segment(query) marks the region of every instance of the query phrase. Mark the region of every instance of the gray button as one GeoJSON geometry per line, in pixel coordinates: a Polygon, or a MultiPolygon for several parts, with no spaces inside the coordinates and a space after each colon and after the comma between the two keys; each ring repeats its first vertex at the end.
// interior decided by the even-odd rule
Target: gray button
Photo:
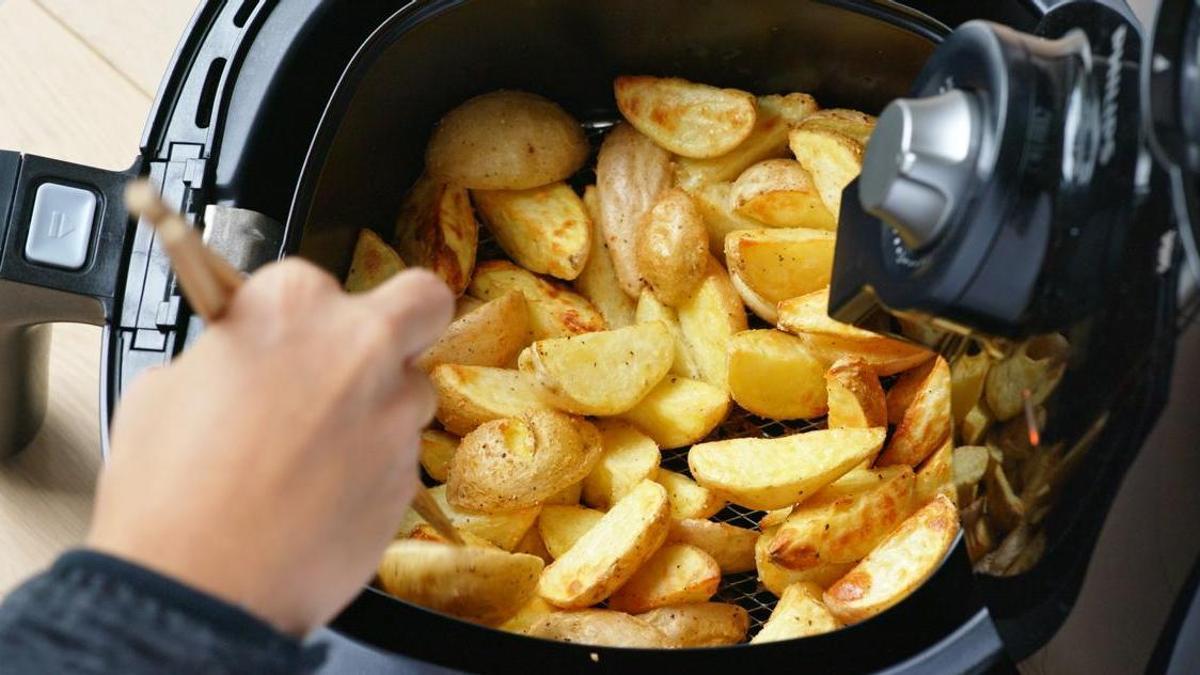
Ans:
{"type": "Polygon", "coordinates": [[[97,203],[96,195],[88,190],[51,183],[46,183],[37,188],[25,250],[25,256],[29,261],[69,269],[80,269],[86,260],[97,203]]]}

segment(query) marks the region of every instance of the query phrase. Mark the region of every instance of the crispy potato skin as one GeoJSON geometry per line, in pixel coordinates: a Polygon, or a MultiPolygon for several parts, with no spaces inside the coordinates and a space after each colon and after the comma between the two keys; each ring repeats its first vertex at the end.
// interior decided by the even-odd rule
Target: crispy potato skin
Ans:
{"type": "Polygon", "coordinates": [[[770,159],[755,164],[742,173],[732,185],[730,196],[732,208],[740,214],[754,219],[769,227],[788,228],[802,227],[823,230],[836,230],[836,221],[822,200],[808,171],[795,160],[783,159],[770,159]]]}
{"type": "Polygon", "coordinates": [[[535,340],[576,335],[603,330],[607,327],[603,317],[586,299],[561,285],[547,280],[509,262],[501,260],[481,262],[470,285],[471,294],[485,300],[491,300],[515,289],[524,295],[527,303],[531,331],[535,340]]]}
{"type": "Polygon", "coordinates": [[[609,599],[609,608],[635,614],[668,605],[707,601],[717,591],[721,578],[721,573],[717,562],[703,550],[687,544],[667,544],[660,547],[609,599]]]}
{"type": "Polygon", "coordinates": [[[524,634],[531,636],[586,645],[633,648],[669,648],[678,646],[660,630],[642,619],[621,612],[601,609],[590,609],[573,611],[559,611],[546,614],[528,628],[524,634]]]}
{"type": "Polygon", "coordinates": [[[801,582],[811,582],[825,588],[834,583],[854,567],[853,563],[838,564],[834,563],[823,563],[817,566],[802,570],[791,570],[775,563],[770,557],[769,549],[778,530],[777,526],[764,529],[755,546],[755,560],[760,583],[775,595],[781,597],[788,586],[801,582]]]}
{"type": "Polygon", "coordinates": [[[930,501],[938,494],[943,494],[952,502],[958,505],[958,494],[954,483],[953,466],[953,455],[954,449],[953,438],[948,438],[942,446],[922,463],[916,473],[913,497],[913,506],[921,506],[930,501]]]}
{"type": "Polygon", "coordinates": [[[647,611],[636,616],[661,630],[677,647],[699,647],[735,644],[744,641],[749,627],[749,616],[745,609],[733,604],[710,602],[703,602],[667,606],[647,611]]]}
{"type": "Polygon", "coordinates": [[[525,190],[477,190],[472,192],[473,201],[484,223],[495,236],[500,245],[516,262],[529,271],[566,280],[575,280],[584,267],[591,251],[591,223],[582,201],[567,184],[560,182],[525,190]]]}
{"type": "Polygon", "coordinates": [[[760,533],[728,524],[701,519],[688,518],[672,521],[667,539],[667,543],[680,543],[693,545],[713,556],[723,575],[749,571],[755,569],[755,546],[760,533]]]}
{"type": "Polygon", "coordinates": [[[945,360],[939,356],[922,371],[921,384],[887,445],[877,460],[877,465],[884,466],[898,464],[917,465],[945,443],[950,436],[952,423],[950,395],[951,389],[949,368],[945,360]]]}
{"type": "Polygon", "coordinates": [[[732,150],[748,137],[754,128],[757,115],[756,101],[751,94],[736,89],[721,89],[676,78],[660,78],[645,76],[619,76],[614,83],[614,92],[618,107],[630,124],[672,153],[686,157],[701,158],[716,157],[732,150]]]}
{"type": "Polygon", "coordinates": [[[536,95],[520,91],[500,90],[472,98],[447,113],[435,129],[426,151],[426,170],[443,182],[456,184],[470,189],[519,190],[532,188],[564,180],[577,171],[587,158],[589,147],[580,124],[555,103],[536,95]]]}
{"type": "Polygon", "coordinates": [[[705,275],[709,256],[707,234],[702,218],[687,193],[679,189],[671,189],[661,194],[654,206],[647,213],[635,238],[635,255],[640,275],[660,300],[673,307],[685,301],[694,291],[705,275]]]}
{"type": "Polygon", "coordinates": [[[483,304],[475,310],[456,319],[435,343],[417,360],[416,365],[426,371],[443,364],[451,364],[503,367],[512,363],[519,352],[532,341],[527,302],[519,291],[513,290],[483,304]]]}
{"type": "Polygon", "coordinates": [[[865,428],[886,426],[888,419],[885,394],[874,370],[863,360],[851,357],[837,360],[825,374],[829,407],[828,428],[865,428]]]}
{"type": "Polygon", "coordinates": [[[349,271],[344,284],[345,290],[350,293],[364,292],[377,286],[406,267],[398,253],[374,232],[368,229],[363,229],[359,233],[349,271]]]}
{"type": "Polygon", "coordinates": [[[478,227],[466,190],[461,187],[440,182],[424,174],[411,188],[402,205],[397,219],[394,240],[395,247],[407,266],[427,268],[442,278],[456,295],[461,295],[469,284],[475,263],[478,240],[478,227]]]}
{"type": "Polygon", "coordinates": [[[830,632],[841,628],[842,624],[825,606],[821,598],[823,589],[813,582],[799,582],[786,587],[775,608],[767,622],[751,642],[756,644],[774,641],[795,639],[830,632]]]}
{"type": "Polygon", "coordinates": [[[591,250],[586,263],[574,283],[576,290],[591,302],[602,315],[609,328],[620,328],[634,324],[636,309],[634,301],[622,288],[601,225],[601,209],[598,190],[594,185],[585,189],[583,201],[591,222],[591,250]]]}

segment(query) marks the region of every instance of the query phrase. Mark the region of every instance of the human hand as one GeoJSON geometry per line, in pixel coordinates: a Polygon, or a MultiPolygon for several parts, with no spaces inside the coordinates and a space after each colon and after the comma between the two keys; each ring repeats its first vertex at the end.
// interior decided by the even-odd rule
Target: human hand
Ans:
{"type": "Polygon", "coordinates": [[[332,278],[306,262],[289,260],[264,268],[239,289],[224,317],[169,366],[144,375],[125,393],[112,424],[111,459],[101,475],[89,545],[154,569],[257,614],[283,631],[298,636],[331,619],[371,575],[418,485],[417,462],[420,431],[434,415],[435,397],[425,374],[411,364],[446,328],[454,309],[451,294],[439,278],[420,270],[405,271],[367,294],[347,297],[332,278]]]}

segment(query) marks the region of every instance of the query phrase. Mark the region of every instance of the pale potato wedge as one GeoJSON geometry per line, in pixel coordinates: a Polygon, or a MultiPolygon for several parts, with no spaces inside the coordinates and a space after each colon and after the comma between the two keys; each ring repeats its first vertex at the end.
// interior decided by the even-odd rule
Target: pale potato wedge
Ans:
{"type": "Polygon", "coordinates": [[[561,557],[588,531],[597,524],[605,513],[601,511],[577,506],[544,506],[538,520],[537,528],[550,555],[554,558],[561,557]]]}
{"type": "Polygon", "coordinates": [[[953,503],[942,495],[938,495],[930,502],[910,516],[849,572],[826,590],[822,598],[833,614],[846,623],[856,623],[876,615],[900,602],[929,578],[945,558],[959,529],[958,515],[953,503]]]}
{"type": "Polygon", "coordinates": [[[729,389],[734,400],[742,407],[758,416],[776,419],[812,418],[825,414],[827,407],[825,375],[826,366],[810,354],[799,338],[773,329],[747,330],[735,334],[729,344],[729,389]]]}
{"type": "Polygon", "coordinates": [[[1009,532],[1015,529],[1020,525],[1026,514],[1026,506],[1014,490],[1004,471],[1003,464],[993,461],[985,474],[987,515],[992,522],[1003,532],[1009,532]]]}
{"type": "Polygon", "coordinates": [[[676,308],[684,341],[704,381],[725,391],[729,391],[729,349],[733,336],[747,328],[747,319],[740,297],[730,282],[727,272],[716,260],[709,257],[706,275],[691,297],[676,308]]]}
{"type": "Polygon", "coordinates": [[[585,299],[560,285],[552,283],[506,261],[496,260],[480,263],[470,286],[471,294],[485,300],[494,299],[512,290],[521,291],[527,302],[530,326],[535,340],[575,335],[604,330],[606,326],[603,316],[585,299]]]}
{"type": "Polygon", "coordinates": [[[654,609],[636,616],[658,628],[678,647],[703,647],[736,644],[744,641],[749,627],[749,615],[745,609],[733,604],[713,602],[703,602],[668,606],[654,609]]]}
{"type": "Polygon", "coordinates": [[[628,122],[663,148],[683,157],[708,158],[719,156],[732,150],[745,140],[754,128],[757,115],[756,99],[749,93],[733,89],[722,89],[677,78],[662,78],[646,76],[619,76],[614,82],[614,92],[618,108],[628,122]]]}
{"type": "Polygon", "coordinates": [[[687,544],[665,544],[643,563],[631,578],[609,597],[608,606],[612,609],[636,614],[664,606],[706,601],[716,593],[721,579],[721,573],[717,562],[703,550],[687,544]]]}
{"type": "Polygon", "coordinates": [[[850,472],[805,501],[795,506],[776,534],[769,551],[774,561],[788,568],[803,569],[825,563],[850,563],[860,560],[913,511],[914,473],[908,466],[879,469],[858,469],[850,472]]]}
{"type": "Polygon", "coordinates": [[[803,339],[810,352],[829,365],[841,357],[856,357],[866,362],[882,377],[896,374],[929,360],[934,355],[931,351],[836,321],[828,316],[829,292],[825,289],[778,303],[778,328],[797,335],[803,339]]]}
{"type": "Polygon", "coordinates": [[[642,619],[621,612],[602,609],[585,609],[587,610],[553,612],[543,616],[525,631],[526,635],[584,645],[631,648],[660,649],[675,647],[675,643],[657,628],[642,619]]]}
{"type": "Polygon", "coordinates": [[[724,391],[703,381],[668,375],[648,394],[631,409],[619,416],[652,438],[659,447],[666,449],[683,447],[699,441],[709,435],[725,418],[729,409],[729,395],[724,391]]]}
{"type": "Polygon", "coordinates": [[[829,610],[822,601],[823,588],[813,582],[799,582],[786,587],[771,615],[758,634],[751,640],[752,644],[800,638],[835,631],[844,625],[829,610]]]}
{"type": "Polygon", "coordinates": [[[377,287],[392,276],[405,269],[405,264],[398,253],[372,230],[362,229],[359,233],[354,250],[351,264],[344,285],[345,290],[350,293],[364,292],[377,287]]]}
{"type": "Polygon", "coordinates": [[[517,190],[533,188],[566,179],[581,167],[589,154],[589,146],[580,124],[557,104],[540,96],[522,91],[498,90],[472,98],[445,114],[435,128],[426,150],[427,170],[442,181],[472,189],[490,189],[517,190]]]}
{"type": "Polygon", "coordinates": [[[601,216],[600,223],[616,274],[625,293],[635,299],[644,287],[636,265],[636,235],[645,215],[653,206],[660,194],[671,186],[671,155],[629,124],[619,124],[606,135],[599,152],[596,167],[596,185],[601,216]]]}
{"type": "Polygon", "coordinates": [[[560,409],[583,415],[616,415],[630,410],[641,400],[668,374],[675,348],[668,325],[660,322],[649,322],[612,330],[595,332],[579,336],[541,340],[531,345],[529,365],[547,400],[560,409]]]}
{"type": "Polygon", "coordinates": [[[513,553],[522,553],[536,556],[541,559],[547,564],[551,563],[554,559],[546,547],[541,537],[540,530],[536,527],[531,527],[513,549],[513,553]]]}
{"type": "Polygon", "coordinates": [[[654,321],[661,321],[667,326],[671,333],[675,346],[675,353],[670,372],[686,378],[697,379],[701,377],[700,371],[684,339],[676,310],[662,303],[649,289],[644,289],[638,299],[635,314],[635,322],[640,323],[646,323],[654,321]]]}
{"type": "Polygon", "coordinates": [[[732,208],[741,215],[752,218],[770,227],[785,228],[812,228],[820,230],[836,230],[836,221],[822,200],[808,171],[795,160],[787,159],[770,159],[758,163],[745,170],[732,185],[730,196],[732,208]]]}
{"type": "Polygon", "coordinates": [[[724,245],[726,262],[734,285],[748,306],[763,320],[774,323],[778,320],[777,306],[779,302],[825,288],[830,283],[835,236],[832,232],[801,228],[784,228],[735,231],[726,236],[724,245]]]}
{"type": "Polygon", "coordinates": [[[484,305],[485,301],[479,299],[468,295],[462,295],[456,299],[456,304],[454,316],[455,320],[459,319],[484,305]]]}
{"type": "Polygon", "coordinates": [[[600,223],[601,213],[598,190],[593,184],[585,189],[583,199],[591,224],[590,251],[583,269],[573,283],[576,291],[591,302],[603,317],[609,328],[621,328],[635,323],[635,302],[622,288],[600,223]]]}
{"type": "Polygon", "coordinates": [[[863,360],[850,357],[837,360],[825,374],[828,405],[827,426],[832,429],[843,428],[866,428],[887,426],[887,415],[886,398],[879,379],[874,370],[863,360]]]}
{"type": "Polygon", "coordinates": [[[695,206],[700,213],[709,236],[709,247],[712,254],[720,259],[725,259],[724,242],[730,233],[742,230],[756,230],[765,228],[762,223],[734,212],[731,206],[730,192],[733,184],[726,182],[717,182],[700,186],[691,192],[695,206]]]}
{"type": "Polygon", "coordinates": [[[501,630],[512,633],[524,634],[531,627],[547,615],[561,611],[535,594],[510,618],[497,627],[501,630]]]}
{"type": "Polygon", "coordinates": [[[533,595],[543,568],[543,561],[535,556],[511,553],[494,549],[415,540],[400,540],[388,545],[378,569],[378,577],[383,588],[387,593],[415,604],[469,620],[490,625],[497,625],[514,615],[533,595]]]}
{"type": "Polygon", "coordinates": [[[981,398],[968,412],[961,423],[961,441],[967,444],[974,445],[982,443],[994,420],[985,398],[981,398]]]}
{"type": "MultiPolygon", "coordinates": [[[[445,484],[427,490],[450,520],[452,524],[464,537],[468,534],[484,539],[507,551],[513,550],[538,518],[541,508],[537,506],[505,513],[488,514],[464,511],[456,508],[448,502],[445,484]]],[[[399,531],[405,536],[427,522],[410,509],[399,531]]]]}
{"type": "Polygon", "coordinates": [[[878,450],[884,440],[884,428],[859,429],[817,430],[773,439],[743,438],[698,444],[692,447],[688,459],[692,475],[699,484],[717,492],[732,502],[751,508],[766,510],[784,507],[811,497],[816,491],[832,482],[878,450]]]}
{"type": "Polygon", "coordinates": [[[438,397],[436,417],[446,430],[459,435],[465,435],[483,423],[502,418],[518,416],[525,413],[549,409],[533,376],[518,371],[480,366],[466,366],[446,364],[433,369],[430,378],[438,397]]]}
{"type": "Polygon", "coordinates": [[[801,570],[791,570],[776,563],[770,558],[769,549],[778,528],[765,528],[755,545],[755,561],[760,583],[776,596],[781,596],[787,587],[795,583],[810,582],[826,588],[842,577],[853,567],[855,563],[823,563],[817,566],[801,570]]]}
{"type": "Polygon", "coordinates": [[[957,491],[959,504],[969,504],[975,501],[978,485],[983,479],[989,465],[989,453],[987,447],[971,445],[955,448],[953,452],[952,469],[953,483],[957,491]]]}
{"type": "Polygon", "coordinates": [[[943,494],[957,505],[958,501],[958,494],[955,486],[953,460],[954,452],[953,439],[948,437],[941,447],[925,460],[917,470],[913,496],[913,502],[915,506],[921,506],[930,501],[938,494],[943,494]]]}
{"type": "Polygon", "coordinates": [[[705,275],[709,253],[707,232],[700,214],[689,195],[681,189],[674,188],[663,192],[643,220],[635,236],[635,257],[639,274],[657,297],[669,306],[677,306],[690,297],[705,275]]]}
{"type": "Polygon", "coordinates": [[[455,320],[439,338],[416,362],[417,366],[428,371],[439,365],[446,364],[504,367],[512,363],[520,351],[530,344],[532,337],[529,325],[529,313],[525,297],[518,291],[512,290],[482,305],[477,309],[455,320]]]}
{"type": "Polygon", "coordinates": [[[876,121],[874,117],[856,111],[840,109],[829,109],[813,113],[800,122],[789,134],[789,144],[796,158],[803,167],[809,171],[825,205],[835,218],[840,212],[842,190],[860,173],[864,149],[876,121]]]}
{"type": "Polygon", "coordinates": [[[704,159],[681,157],[676,160],[676,183],[690,192],[712,183],[732,181],[751,165],[766,159],[787,157],[788,153],[788,134],[790,127],[818,109],[817,101],[809,94],[794,93],[786,95],[771,95],[758,97],[756,121],[750,135],[731,151],[716,157],[704,159]]]}
{"type": "Polygon", "coordinates": [[[1024,402],[1022,391],[1030,391],[1029,401],[1032,406],[1040,406],[1056,388],[1065,371],[1070,345],[1064,337],[1058,334],[1048,334],[1032,338],[1021,345],[1012,356],[993,365],[986,378],[985,392],[987,403],[996,420],[1005,422],[1023,412],[1024,402]]]}
{"type": "Polygon", "coordinates": [[[603,420],[596,422],[602,437],[603,455],[583,482],[582,502],[605,510],[620,500],[646,479],[652,480],[658,475],[661,453],[653,440],[628,423],[614,420],[603,420]]]}
{"type": "Polygon", "coordinates": [[[464,437],[451,463],[446,485],[448,501],[458,508],[483,513],[507,512],[535,506],[584,479],[599,459],[602,451],[600,432],[589,422],[557,411],[537,411],[516,417],[499,419],[482,424],[464,437]]]}
{"type": "Polygon", "coordinates": [[[467,192],[463,187],[438,181],[424,174],[410,189],[403,202],[397,218],[393,243],[405,264],[410,267],[423,267],[437,274],[456,295],[461,295],[470,283],[474,267],[478,242],[478,227],[467,192]]]}
{"type": "Polygon", "coordinates": [[[660,467],[655,480],[667,489],[672,518],[677,520],[686,519],[707,519],[722,509],[725,503],[719,496],[702,487],[686,476],[660,467]]]}
{"type": "Polygon", "coordinates": [[[573,484],[553,495],[545,500],[544,505],[577,505],[581,499],[582,491],[582,480],[573,484]]]}
{"type": "Polygon", "coordinates": [[[718,565],[723,575],[749,571],[755,569],[755,545],[759,537],[759,532],[737,527],[729,524],[700,519],[673,520],[667,539],[667,543],[679,543],[693,545],[711,555],[718,565]]]}
{"type": "Polygon", "coordinates": [[[427,429],[421,432],[420,447],[420,463],[430,477],[439,482],[445,482],[448,476],[450,463],[461,441],[458,437],[443,431],[427,429]]]}
{"type": "Polygon", "coordinates": [[[531,272],[548,275],[565,280],[576,280],[585,265],[591,249],[591,222],[581,199],[566,183],[558,182],[524,190],[476,190],[472,192],[473,201],[484,225],[492,232],[501,248],[518,264],[531,272]]]}
{"type": "MultiPolygon", "coordinates": [[[[921,380],[921,384],[886,446],[875,462],[881,467],[896,464],[918,465],[950,438],[952,428],[951,405],[951,382],[949,366],[943,358],[939,356],[922,367],[913,371],[921,380]]],[[[909,377],[908,372],[901,379],[909,377]]]]}
{"type": "Polygon", "coordinates": [[[951,406],[953,419],[956,427],[961,427],[967,414],[981,398],[991,362],[986,352],[980,351],[974,354],[965,354],[957,358],[950,364],[951,372],[951,406]]]}
{"type": "Polygon", "coordinates": [[[538,584],[538,593],[554,605],[570,609],[588,607],[607,598],[625,583],[662,544],[669,528],[670,512],[666,491],[661,485],[645,479],[618,502],[564,554],[544,570],[538,584]]]}

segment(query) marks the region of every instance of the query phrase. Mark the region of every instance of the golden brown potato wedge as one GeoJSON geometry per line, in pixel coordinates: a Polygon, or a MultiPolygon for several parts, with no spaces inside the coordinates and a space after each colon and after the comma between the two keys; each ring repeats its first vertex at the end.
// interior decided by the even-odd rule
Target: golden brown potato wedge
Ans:
{"type": "Polygon", "coordinates": [[[683,190],[675,188],[663,192],[644,218],[635,236],[635,256],[639,274],[658,298],[669,306],[677,306],[689,298],[705,275],[709,255],[707,232],[700,214],[689,195],[683,190]]]}
{"type": "Polygon", "coordinates": [[[709,158],[719,156],[733,150],[749,136],[755,125],[757,110],[755,98],[749,93],[733,89],[722,89],[677,78],[661,78],[646,76],[619,76],[614,83],[614,93],[619,110],[629,123],[662,147],[677,155],[696,158],[709,158]]]}
{"type": "Polygon", "coordinates": [[[793,505],[779,509],[770,510],[763,514],[759,520],[759,528],[761,532],[773,528],[777,529],[786,519],[793,509],[793,505]]]}
{"type": "Polygon", "coordinates": [[[475,262],[478,239],[478,228],[467,192],[461,186],[440,182],[426,175],[418,179],[404,199],[397,219],[394,237],[396,249],[407,266],[427,268],[442,278],[456,295],[461,295],[470,283],[475,262]]]}
{"type": "Polygon", "coordinates": [[[546,547],[541,537],[538,527],[531,527],[513,549],[513,553],[522,553],[536,556],[541,559],[547,564],[551,563],[554,559],[546,547]]]}
{"type": "Polygon", "coordinates": [[[501,630],[512,633],[524,633],[532,626],[549,614],[561,611],[535,594],[510,618],[497,627],[501,630]]]}
{"type": "Polygon", "coordinates": [[[582,480],[571,485],[548,498],[544,503],[546,505],[578,505],[582,494],[582,480]]]}
{"type": "Polygon", "coordinates": [[[669,449],[687,446],[708,436],[725,418],[729,409],[729,397],[726,392],[705,382],[670,375],[665,378],[633,408],[618,417],[627,421],[652,438],[660,448],[669,449]]]}
{"type": "MultiPolygon", "coordinates": [[[[399,539],[410,539],[446,543],[453,543],[431,525],[425,522],[419,522],[405,536],[397,537],[399,539]]],[[[465,545],[504,550],[490,541],[470,532],[460,530],[457,533],[465,545]]],[[[525,552],[519,550],[520,544],[512,552],[525,552]]]]}
{"type": "Polygon", "coordinates": [[[725,254],[732,281],[745,303],[761,318],[774,324],[778,319],[777,306],[779,302],[823,289],[829,285],[832,269],[834,233],[804,228],[738,230],[725,237],[725,254]]]}
{"type": "MultiPolygon", "coordinates": [[[[507,551],[514,549],[537,519],[541,508],[537,506],[510,512],[491,514],[463,511],[448,503],[445,484],[427,490],[450,520],[452,524],[464,537],[468,534],[482,538],[507,551]]],[[[399,531],[406,536],[426,521],[410,509],[399,531]]]]}
{"type": "Polygon", "coordinates": [[[756,415],[774,419],[792,419],[817,417],[826,413],[826,400],[825,365],[812,356],[797,337],[771,329],[745,331],[735,334],[729,344],[729,387],[732,397],[739,405],[756,415]]]}
{"type": "Polygon", "coordinates": [[[616,415],[630,410],[665,377],[670,367],[675,348],[669,328],[662,322],[648,322],[614,330],[595,332],[579,336],[541,340],[531,346],[529,364],[547,400],[561,409],[581,415],[616,415]]]}
{"type": "Polygon", "coordinates": [[[530,636],[579,644],[612,647],[655,649],[670,648],[677,645],[658,629],[642,619],[617,611],[601,609],[587,609],[576,611],[562,611],[546,614],[528,628],[524,633],[530,636]]]}
{"type": "Polygon", "coordinates": [[[469,99],[443,116],[435,129],[426,150],[427,170],[442,181],[472,189],[523,190],[565,180],[582,166],[589,153],[589,146],[579,123],[554,102],[537,95],[520,91],[498,90],[469,99]]]}
{"type": "Polygon", "coordinates": [[[364,292],[376,287],[406,267],[399,254],[373,231],[368,229],[362,229],[359,233],[353,254],[353,258],[344,285],[345,290],[350,293],[364,292]]]}
{"type": "Polygon", "coordinates": [[[673,308],[667,306],[648,289],[644,289],[639,297],[635,314],[636,323],[646,323],[654,321],[660,321],[666,324],[672,335],[675,345],[675,353],[670,372],[683,377],[693,379],[699,379],[701,375],[698,367],[683,337],[677,313],[673,308]]]}
{"type": "Polygon", "coordinates": [[[636,616],[658,628],[678,647],[700,647],[736,644],[744,641],[749,625],[749,615],[745,609],[732,603],[703,602],[668,606],[654,609],[636,616]]]}
{"type": "Polygon", "coordinates": [[[998,422],[1014,418],[1023,411],[1024,405],[1023,391],[1029,390],[1029,403],[1034,406],[1041,405],[1056,388],[1064,373],[1070,346],[1064,337],[1058,334],[1048,334],[1032,338],[1021,345],[1012,356],[993,365],[986,378],[985,392],[988,405],[998,422]]]}
{"type": "Polygon", "coordinates": [[[698,483],[721,494],[730,501],[751,508],[767,510],[788,506],[811,496],[877,451],[882,444],[885,432],[883,428],[818,430],[773,439],[743,438],[697,444],[691,449],[688,459],[692,475],[698,483]]]}
{"type": "Polygon", "coordinates": [[[601,217],[600,222],[616,274],[626,294],[635,299],[643,286],[637,267],[636,256],[636,234],[646,213],[652,208],[660,193],[671,186],[671,155],[628,124],[621,124],[611,130],[605,138],[598,155],[596,168],[597,190],[601,217]]]}
{"type": "Polygon", "coordinates": [[[730,192],[733,186],[728,182],[716,182],[698,187],[690,193],[698,210],[701,215],[709,237],[709,247],[712,254],[720,259],[725,259],[724,242],[729,234],[742,230],[756,230],[765,228],[762,223],[736,213],[731,206],[730,192]]]}
{"type": "Polygon", "coordinates": [[[532,597],[543,568],[543,561],[535,556],[510,553],[494,549],[414,540],[400,540],[389,545],[378,568],[378,576],[385,591],[404,600],[458,617],[490,625],[496,625],[511,617],[532,597]]]}
{"type": "Polygon", "coordinates": [[[431,374],[431,381],[437,394],[438,402],[436,417],[446,430],[459,435],[465,435],[481,424],[497,419],[517,416],[525,413],[549,409],[533,376],[518,371],[487,367],[446,364],[436,367],[431,374]]]}
{"type": "Polygon", "coordinates": [[[661,485],[645,479],[618,502],[564,554],[544,570],[538,584],[539,594],[554,605],[565,608],[584,608],[602,601],[623,585],[662,544],[668,531],[670,514],[666,491],[661,485]]]}
{"type": "Polygon", "coordinates": [[[825,563],[852,563],[864,557],[913,510],[914,473],[908,466],[878,469],[859,469],[852,471],[795,507],[778,531],[769,550],[773,560],[788,568],[803,569],[825,563]]]}
{"type": "Polygon", "coordinates": [[[636,614],[669,605],[707,601],[717,591],[721,578],[719,566],[713,558],[701,549],[687,544],[665,544],[640,566],[631,578],[609,597],[608,606],[612,609],[636,614]]]}
{"type": "Polygon", "coordinates": [[[911,377],[921,382],[888,443],[876,462],[880,466],[898,464],[917,465],[939,448],[950,438],[952,426],[950,401],[951,385],[949,368],[945,360],[940,356],[921,367],[903,375],[901,381],[911,377]]]}
{"type": "Polygon", "coordinates": [[[454,321],[461,318],[486,304],[484,301],[469,295],[463,295],[456,299],[456,304],[454,316],[454,321]]]}
{"type": "Polygon", "coordinates": [[[588,531],[597,524],[604,514],[602,511],[578,506],[544,506],[538,521],[537,528],[550,555],[554,558],[561,557],[588,531]]]}
{"type": "Polygon", "coordinates": [[[668,535],[667,542],[693,545],[711,555],[718,565],[723,575],[749,571],[755,569],[755,545],[759,537],[759,532],[737,527],[729,524],[700,519],[673,520],[668,535]]]}
{"type": "Polygon", "coordinates": [[[958,494],[954,483],[953,462],[954,447],[952,438],[947,438],[941,447],[925,460],[916,471],[916,479],[914,487],[913,502],[915,506],[922,506],[938,494],[943,494],[957,505],[958,501],[958,494]]]}
{"type": "Polygon", "coordinates": [[[430,477],[439,482],[445,482],[447,478],[451,461],[459,445],[460,440],[457,436],[438,430],[426,430],[421,432],[420,449],[420,463],[430,477]]]}
{"type": "Polygon", "coordinates": [[[795,160],[787,159],[770,159],[758,163],[748,168],[733,183],[730,195],[732,208],[741,215],[752,218],[770,227],[785,228],[814,228],[820,230],[832,230],[836,228],[836,221],[822,200],[808,171],[795,160]]]}
{"type": "Polygon", "coordinates": [[[481,425],[464,437],[452,461],[446,486],[449,502],[460,509],[486,513],[506,512],[535,506],[584,479],[599,459],[602,450],[600,433],[590,422],[556,411],[538,411],[516,417],[494,420],[481,425]]]}
{"type": "Polygon", "coordinates": [[[559,182],[524,190],[477,190],[472,192],[473,201],[483,222],[493,234],[501,248],[516,262],[529,271],[566,280],[576,279],[585,265],[591,249],[591,222],[581,199],[566,183],[559,182]]]}
{"type": "Polygon", "coordinates": [[[953,420],[956,426],[960,428],[967,414],[981,398],[991,361],[986,352],[980,351],[972,355],[965,354],[957,358],[950,364],[952,393],[951,404],[953,420]]]}
{"type": "Polygon", "coordinates": [[[789,144],[796,158],[802,166],[809,171],[825,205],[835,218],[840,212],[842,190],[859,174],[865,145],[875,124],[875,118],[856,111],[840,109],[829,109],[816,112],[803,119],[789,134],[789,144]]]}
{"type": "Polygon", "coordinates": [[[817,566],[802,570],[791,570],[775,563],[770,557],[769,549],[778,528],[766,528],[758,539],[755,548],[755,560],[760,583],[776,596],[782,596],[786,588],[794,583],[811,582],[826,588],[842,577],[853,567],[855,563],[823,563],[817,566]]]}
{"type": "Polygon", "coordinates": [[[598,508],[608,509],[645,480],[652,480],[657,476],[661,454],[653,440],[629,424],[613,420],[601,420],[596,423],[601,432],[603,452],[599,461],[583,482],[582,502],[598,508]]]}
{"type": "Polygon", "coordinates": [[[687,519],[706,519],[714,515],[723,508],[724,502],[720,497],[702,487],[686,476],[660,467],[655,480],[666,488],[671,510],[671,517],[676,520],[687,519]]]}
{"type": "Polygon", "coordinates": [[[606,325],[602,316],[586,299],[557,284],[552,283],[506,261],[497,260],[481,263],[471,283],[471,294],[485,300],[492,300],[512,290],[518,290],[524,295],[527,302],[531,330],[535,340],[583,334],[606,329],[606,325]]]}
{"type": "Polygon", "coordinates": [[[747,319],[740,297],[730,282],[727,272],[716,260],[710,257],[706,275],[691,297],[676,308],[683,337],[703,380],[725,391],[729,391],[729,348],[734,334],[747,329],[747,319]]]}
{"type": "Polygon", "coordinates": [[[574,288],[600,312],[609,328],[620,328],[633,324],[635,320],[635,302],[622,288],[600,223],[601,214],[598,189],[594,186],[589,186],[584,190],[583,201],[591,222],[590,252],[585,265],[574,283],[574,288]]]}
{"type": "Polygon", "coordinates": [[[910,516],[849,572],[826,590],[823,596],[826,606],[844,623],[856,623],[876,615],[901,601],[929,578],[945,558],[959,529],[958,514],[952,502],[939,494],[936,498],[910,516]]]}
{"type": "Polygon", "coordinates": [[[418,367],[428,371],[439,365],[450,364],[502,367],[511,365],[519,352],[532,342],[527,303],[524,296],[515,289],[499,296],[453,322],[436,342],[417,361],[418,367]]]}
{"type": "Polygon", "coordinates": [[[799,582],[785,588],[770,617],[758,634],[751,640],[752,644],[800,638],[835,631],[842,627],[842,623],[831,613],[822,600],[823,589],[817,584],[810,582],[799,582]]]}
{"type": "Polygon", "coordinates": [[[825,374],[828,405],[827,426],[832,429],[843,428],[866,428],[887,426],[886,398],[879,379],[873,368],[864,361],[853,357],[838,359],[825,374]]]}
{"type": "Polygon", "coordinates": [[[886,396],[887,420],[889,424],[899,424],[903,419],[905,413],[925,384],[935,361],[931,360],[902,374],[888,391],[886,396]]]}

